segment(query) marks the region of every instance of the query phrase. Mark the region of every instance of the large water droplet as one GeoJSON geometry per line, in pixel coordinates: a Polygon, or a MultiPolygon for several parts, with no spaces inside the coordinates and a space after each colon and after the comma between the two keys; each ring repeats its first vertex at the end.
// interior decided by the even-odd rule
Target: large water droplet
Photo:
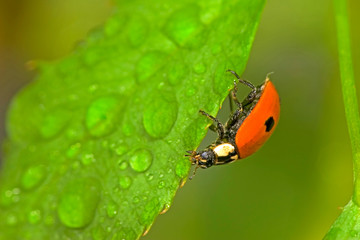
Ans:
{"type": "Polygon", "coordinates": [[[99,136],[103,136],[112,132],[118,122],[117,121],[117,114],[122,105],[118,99],[114,97],[104,97],[96,100],[92,102],[88,109],[85,120],[86,126],[91,135],[98,137],[99,136]]]}
{"type": "Polygon", "coordinates": [[[137,62],[136,71],[136,78],[139,83],[143,83],[146,79],[153,75],[166,61],[166,54],[162,52],[158,51],[152,51],[154,52],[149,52],[142,56],[138,63],[137,62]]]}
{"type": "Polygon", "coordinates": [[[118,211],[118,207],[116,203],[112,201],[109,204],[108,202],[107,209],[107,215],[111,218],[115,217],[117,215],[118,211]]]}
{"type": "Polygon", "coordinates": [[[150,166],[152,162],[153,158],[152,154],[147,150],[145,149],[138,149],[140,150],[136,150],[131,157],[129,162],[132,169],[137,172],[143,172],[147,170],[150,166]]]}
{"type": "Polygon", "coordinates": [[[37,209],[35,210],[30,211],[28,215],[28,219],[29,223],[34,224],[36,224],[40,222],[41,218],[41,211],[37,209]]]}
{"type": "Polygon", "coordinates": [[[91,222],[93,218],[99,200],[100,194],[100,187],[99,183],[96,179],[92,178],[85,178],[73,181],[68,183],[65,188],[61,196],[57,211],[60,219],[63,224],[68,227],[73,228],[80,228],[85,226],[91,222]]]}
{"type": "Polygon", "coordinates": [[[131,178],[128,176],[120,176],[119,179],[119,184],[122,189],[126,189],[129,188],[132,182],[131,178]]]}
{"type": "Polygon", "coordinates": [[[130,43],[133,47],[138,47],[144,42],[145,42],[148,31],[148,24],[145,20],[145,19],[140,16],[134,15],[133,16],[128,25],[128,34],[127,32],[128,39],[130,43]]]}
{"type": "Polygon", "coordinates": [[[190,41],[191,37],[196,34],[196,32],[200,30],[202,26],[202,24],[199,19],[199,11],[200,11],[199,7],[195,5],[191,5],[179,10],[173,14],[171,16],[166,22],[164,30],[166,35],[172,40],[178,44],[182,46],[187,42],[185,41],[190,41]]]}
{"type": "Polygon", "coordinates": [[[41,165],[36,165],[38,166],[33,166],[26,169],[26,170],[22,176],[21,181],[21,185],[23,189],[28,190],[29,190],[37,186],[43,181],[45,176],[46,170],[45,166],[41,165]]]}
{"type": "Polygon", "coordinates": [[[143,123],[145,129],[149,135],[155,138],[160,138],[164,137],[169,133],[173,126],[177,118],[178,108],[176,100],[173,94],[168,92],[164,93],[164,91],[161,95],[160,93],[154,95],[151,99],[153,100],[147,103],[143,115],[143,123]]]}
{"type": "Polygon", "coordinates": [[[47,138],[45,139],[51,138],[57,135],[64,127],[70,118],[71,116],[69,113],[64,110],[53,110],[52,112],[45,116],[43,120],[40,125],[40,132],[43,138],[47,138]]]}

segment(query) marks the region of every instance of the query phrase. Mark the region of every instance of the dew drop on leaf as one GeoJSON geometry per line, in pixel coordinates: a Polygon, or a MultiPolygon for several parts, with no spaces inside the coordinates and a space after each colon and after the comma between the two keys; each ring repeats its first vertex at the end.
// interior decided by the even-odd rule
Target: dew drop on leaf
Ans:
{"type": "Polygon", "coordinates": [[[21,185],[23,189],[28,190],[32,189],[40,184],[44,179],[46,171],[45,166],[41,165],[36,165],[38,166],[33,166],[26,169],[21,178],[21,185]]]}
{"type": "Polygon", "coordinates": [[[95,162],[95,158],[93,154],[91,153],[84,153],[82,156],[81,161],[83,165],[88,165],[94,162],[95,162]]]}
{"type": "Polygon", "coordinates": [[[9,213],[6,217],[6,224],[10,226],[14,226],[18,223],[18,219],[16,215],[12,213],[9,213]]]}
{"type": "Polygon", "coordinates": [[[160,182],[159,180],[158,187],[160,189],[161,189],[165,186],[165,182],[161,180],[160,182]]]}
{"type": "Polygon", "coordinates": [[[152,180],[154,176],[153,175],[152,173],[146,173],[146,175],[145,175],[147,180],[150,181],[152,180]]]}
{"type": "Polygon", "coordinates": [[[69,113],[63,110],[55,110],[50,113],[44,117],[44,118],[40,125],[40,132],[43,138],[47,139],[55,136],[60,133],[62,129],[63,129],[70,118],[71,116],[69,113]]]}
{"type": "Polygon", "coordinates": [[[108,202],[107,209],[106,208],[108,217],[112,218],[116,216],[118,212],[118,207],[116,203],[112,201],[109,204],[108,202]]]}
{"type": "Polygon", "coordinates": [[[158,51],[151,51],[153,52],[149,52],[142,56],[137,64],[136,69],[136,78],[139,83],[143,83],[145,80],[151,76],[165,63],[167,55],[165,53],[158,51]]]}
{"type": "Polygon", "coordinates": [[[120,156],[124,154],[128,149],[125,145],[122,145],[118,146],[115,150],[116,154],[120,156]]]}
{"type": "Polygon", "coordinates": [[[120,160],[119,163],[119,168],[120,170],[124,170],[128,167],[128,163],[124,160],[120,160]]]}
{"type": "Polygon", "coordinates": [[[137,204],[138,202],[139,204],[140,198],[137,196],[135,196],[133,199],[133,203],[137,204]]]}
{"type": "Polygon", "coordinates": [[[135,151],[130,158],[129,162],[132,169],[137,172],[143,172],[147,170],[150,166],[153,160],[153,156],[152,156],[151,152],[145,149],[139,149],[135,151]]]}
{"type": "Polygon", "coordinates": [[[164,29],[165,33],[168,37],[179,45],[183,46],[189,38],[197,32],[202,26],[202,22],[201,24],[199,14],[200,8],[196,5],[191,5],[179,10],[172,14],[166,23],[164,29]]]}
{"type": "Polygon", "coordinates": [[[99,200],[100,194],[100,186],[97,180],[93,178],[82,178],[84,179],[77,180],[70,182],[66,185],[65,189],[62,194],[60,200],[57,210],[60,221],[66,226],[72,228],[77,228],[84,227],[92,221],[99,200]]]}
{"type": "Polygon", "coordinates": [[[167,93],[166,96],[160,94],[152,98],[152,101],[147,104],[145,110],[143,114],[143,121],[144,127],[147,133],[151,136],[155,138],[161,138],[166,136],[171,130],[177,118],[178,108],[177,103],[175,97],[170,95],[170,93],[167,93]]]}
{"type": "Polygon", "coordinates": [[[71,145],[66,152],[66,156],[69,158],[72,158],[76,156],[76,154],[78,154],[81,147],[81,144],[80,143],[76,143],[72,145],[71,145]]]}
{"type": "Polygon", "coordinates": [[[122,189],[128,189],[130,186],[132,182],[131,178],[128,176],[120,176],[119,179],[119,184],[122,189]]]}
{"type": "Polygon", "coordinates": [[[194,64],[193,68],[195,73],[200,74],[204,73],[206,71],[206,67],[204,63],[201,62],[199,63],[194,64]]]}
{"type": "Polygon", "coordinates": [[[119,109],[119,100],[114,97],[102,97],[92,102],[87,111],[85,122],[88,130],[90,134],[97,137],[106,135],[110,133],[115,127],[117,123],[117,113],[119,109]]]}
{"type": "Polygon", "coordinates": [[[37,209],[35,210],[33,210],[28,213],[28,222],[32,224],[36,224],[40,222],[41,218],[41,211],[37,209]]]}

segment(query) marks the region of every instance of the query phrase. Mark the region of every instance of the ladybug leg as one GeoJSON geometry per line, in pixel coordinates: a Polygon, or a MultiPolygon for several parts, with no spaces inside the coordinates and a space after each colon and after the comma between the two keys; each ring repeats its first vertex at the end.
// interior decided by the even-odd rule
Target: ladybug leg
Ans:
{"type": "Polygon", "coordinates": [[[230,116],[230,117],[228,121],[227,120],[225,127],[227,128],[225,129],[230,129],[239,119],[240,113],[241,115],[242,110],[238,109],[230,116]]]}
{"type": "Polygon", "coordinates": [[[238,110],[239,108],[241,112],[243,109],[242,105],[237,98],[237,89],[238,91],[236,81],[234,81],[234,87],[231,93],[232,97],[233,100],[238,107],[238,110]]]}
{"type": "Polygon", "coordinates": [[[202,110],[199,110],[199,114],[200,113],[216,123],[216,127],[214,127],[218,134],[220,139],[224,138],[224,132],[225,132],[223,124],[216,118],[207,113],[202,110]]]}
{"type": "Polygon", "coordinates": [[[247,86],[253,90],[254,91],[256,91],[256,87],[251,83],[246,80],[240,78],[238,74],[234,71],[229,69],[229,70],[226,71],[229,72],[233,74],[238,80],[241,83],[247,86]]]}

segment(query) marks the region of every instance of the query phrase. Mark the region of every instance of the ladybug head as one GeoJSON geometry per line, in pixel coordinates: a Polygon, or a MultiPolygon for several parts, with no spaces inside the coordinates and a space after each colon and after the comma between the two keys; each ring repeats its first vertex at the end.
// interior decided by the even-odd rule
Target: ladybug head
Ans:
{"type": "Polygon", "coordinates": [[[212,166],[215,162],[216,157],[214,152],[212,149],[208,148],[203,151],[199,152],[193,151],[186,151],[191,155],[185,155],[191,157],[191,163],[194,165],[196,165],[202,168],[207,168],[212,166]]]}

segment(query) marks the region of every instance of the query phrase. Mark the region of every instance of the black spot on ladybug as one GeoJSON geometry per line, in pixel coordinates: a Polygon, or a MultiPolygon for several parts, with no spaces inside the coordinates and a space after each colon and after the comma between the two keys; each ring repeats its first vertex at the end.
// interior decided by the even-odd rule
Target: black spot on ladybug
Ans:
{"type": "Polygon", "coordinates": [[[270,130],[273,128],[274,124],[274,120],[272,116],[268,118],[265,123],[266,128],[266,132],[272,131],[270,130]]]}

